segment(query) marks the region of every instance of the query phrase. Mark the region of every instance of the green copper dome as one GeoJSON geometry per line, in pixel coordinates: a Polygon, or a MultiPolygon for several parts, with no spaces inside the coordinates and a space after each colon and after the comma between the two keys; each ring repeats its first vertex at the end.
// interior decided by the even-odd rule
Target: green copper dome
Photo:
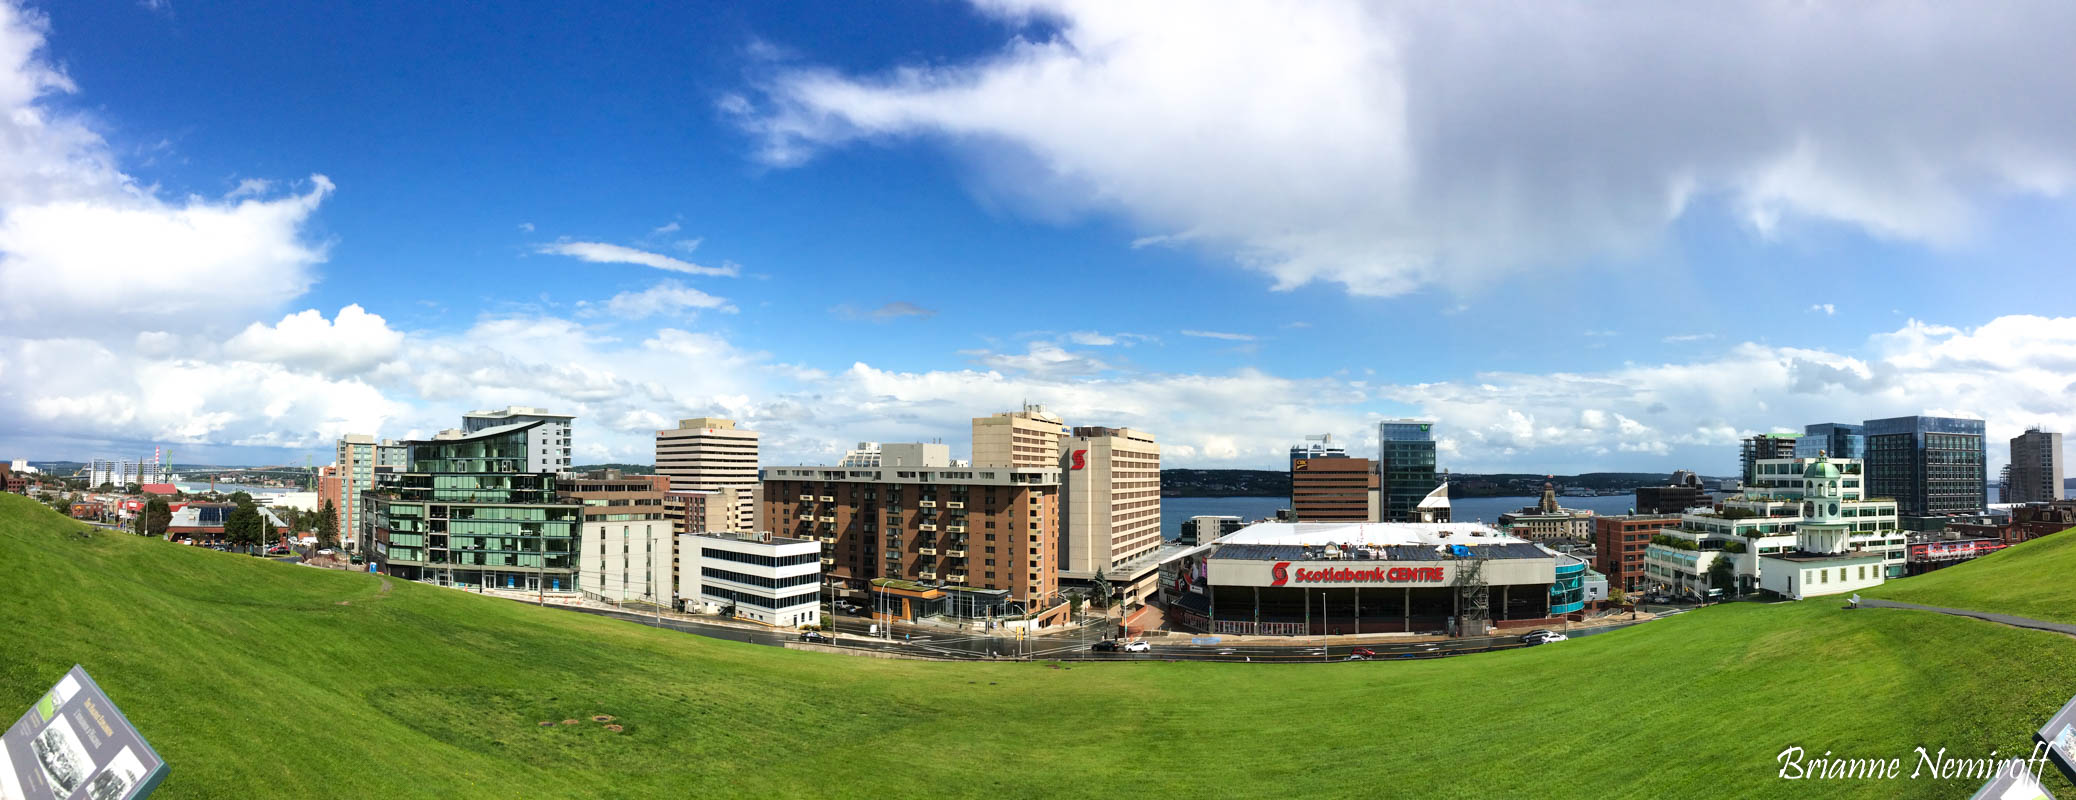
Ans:
{"type": "Polygon", "coordinates": [[[1808,466],[1803,474],[1805,479],[1836,479],[1841,475],[1838,468],[1830,463],[1828,459],[1820,456],[1808,466]]]}

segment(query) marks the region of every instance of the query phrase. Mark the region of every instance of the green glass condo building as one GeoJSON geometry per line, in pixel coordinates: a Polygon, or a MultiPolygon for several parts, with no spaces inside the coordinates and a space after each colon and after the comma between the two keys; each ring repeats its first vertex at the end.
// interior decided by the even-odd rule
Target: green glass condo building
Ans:
{"type": "Polygon", "coordinates": [[[1417,507],[1437,485],[1436,444],[1433,438],[1433,420],[1400,419],[1383,421],[1379,425],[1379,456],[1377,464],[1381,479],[1381,520],[1388,522],[1417,522],[1417,507]]]}
{"type": "Polygon", "coordinates": [[[543,447],[552,433],[536,420],[408,442],[409,466],[391,482],[361,494],[363,534],[371,544],[370,562],[383,573],[406,579],[463,587],[558,592],[576,591],[577,543],[582,504],[561,495],[554,472],[529,472],[529,454],[543,447]]]}

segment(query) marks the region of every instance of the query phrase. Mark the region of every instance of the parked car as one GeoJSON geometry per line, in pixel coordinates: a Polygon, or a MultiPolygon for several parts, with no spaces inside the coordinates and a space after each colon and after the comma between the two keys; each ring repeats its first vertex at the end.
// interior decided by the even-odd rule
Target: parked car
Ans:
{"type": "Polygon", "coordinates": [[[1091,647],[1091,651],[1104,652],[1115,652],[1120,650],[1120,644],[1112,640],[1102,640],[1094,643],[1091,647]]]}
{"type": "Polygon", "coordinates": [[[1142,640],[1123,643],[1122,647],[1125,652],[1150,652],[1150,644],[1142,640]]]}
{"type": "Polygon", "coordinates": [[[266,552],[270,555],[281,555],[289,553],[290,549],[283,545],[275,545],[267,548],[266,552]]]}
{"type": "Polygon", "coordinates": [[[318,554],[323,555],[333,555],[335,551],[329,548],[327,548],[318,550],[318,554]]]}
{"type": "Polygon", "coordinates": [[[828,644],[832,642],[831,637],[818,631],[811,630],[802,632],[799,637],[800,641],[807,642],[828,644]]]}
{"type": "Polygon", "coordinates": [[[1538,630],[1525,635],[1522,640],[1525,645],[1539,645],[1569,640],[1565,634],[1546,630],[1538,630]]]}
{"type": "Polygon", "coordinates": [[[1345,660],[1351,661],[1368,660],[1375,658],[1376,654],[1373,650],[1366,648],[1355,648],[1350,653],[1345,660]]]}

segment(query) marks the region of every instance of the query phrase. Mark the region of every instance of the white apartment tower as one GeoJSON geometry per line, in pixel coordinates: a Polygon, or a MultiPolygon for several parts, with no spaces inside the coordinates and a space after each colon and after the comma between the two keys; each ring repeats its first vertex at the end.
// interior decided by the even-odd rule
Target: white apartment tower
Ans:
{"type": "Polygon", "coordinates": [[[1160,449],[1152,434],[1127,428],[1077,427],[1063,440],[1059,462],[1063,483],[1061,576],[1089,580],[1158,549],[1162,543],[1160,512],[1160,449]]]}
{"type": "Polygon", "coordinates": [[[737,507],[736,532],[756,531],[756,497],[758,493],[759,432],[736,428],[735,420],[702,417],[681,420],[678,428],[657,431],[655,443],[655,460],[657,472],[670,478],[670,490],[675,491],[734,489],[737,507]]]}
{"type": "Polygon", "coordinates": [[[524,406],[511,406],[499,411],[474,411],[464,414],[462,433],[472,433],[489,428],[539,421],[545,423],[529,437],[528,472],[567,475],[572,474],[571,441],[572,415],[551,413],[543,409],[524,406]]]}

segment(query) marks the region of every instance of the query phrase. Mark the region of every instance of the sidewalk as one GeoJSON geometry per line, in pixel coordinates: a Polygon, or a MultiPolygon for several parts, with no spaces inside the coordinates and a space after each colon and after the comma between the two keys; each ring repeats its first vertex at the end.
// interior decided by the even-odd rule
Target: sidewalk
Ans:
{"type": "Polygon", "coordinates": [[[2076,636],[2076,625],[2051,622],[2004,614],[1938,607],[1866,598],[1859,600],[1860,607],[1890,608],[1926,611],[1973,618],[2015,627],[2039,630],[2076,636]]]}

